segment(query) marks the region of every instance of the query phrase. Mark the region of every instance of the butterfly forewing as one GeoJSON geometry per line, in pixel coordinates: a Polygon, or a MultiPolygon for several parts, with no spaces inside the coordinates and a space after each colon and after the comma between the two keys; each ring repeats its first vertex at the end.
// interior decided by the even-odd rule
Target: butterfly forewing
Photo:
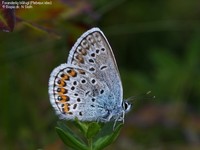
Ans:
{"type": "Polygon", "coordinates": [[[115,93],[116,99],[122,101],[123,93],[122,89],[122,85],[116,61],[111,48],[106,38],[101,30],[97,28],[92,28],[83,34],[77,41],[70,52],[67,63],[70,64],[77,66],[95,75],[98,80],[106,82],[107,86],[114,91],[112,92],[115,93]]]}

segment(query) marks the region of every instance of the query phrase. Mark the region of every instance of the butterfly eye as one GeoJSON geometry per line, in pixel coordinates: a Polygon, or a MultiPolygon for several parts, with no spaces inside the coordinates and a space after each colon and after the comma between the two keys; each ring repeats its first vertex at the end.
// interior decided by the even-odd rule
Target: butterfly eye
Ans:
{"type": "Polygon", "coordinates": [[[130,111],[131,105],[131,104],[125,101],[125,102],[122,103],[122,107],[123,109],[126,113],[130,111]]]}

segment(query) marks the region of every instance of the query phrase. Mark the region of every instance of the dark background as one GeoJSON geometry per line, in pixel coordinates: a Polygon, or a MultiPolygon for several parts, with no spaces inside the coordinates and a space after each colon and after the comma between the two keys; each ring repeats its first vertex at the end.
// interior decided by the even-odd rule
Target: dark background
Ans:
{"type": "Polygon", "coordinates": [[[81,34],[92,27],[98,26],[105,34],[114,52],[120,72],[123,84],[124,94],[124,98],[134,96],[132,111],[126,115],[125,123],[120,135],[116,142],[106,149],[141,150],[166,150],[170,149],[193,150],[198,149],[200,145],[200,57],[200,0],[194,0],[187,1],[177,0],[170,0],[166,1],[154,0],[111,0],[87,1],[60,0],[53,1],[52,5],[41,5],[36,6],[32,9],[20,9],[16,11],[16,16],[24,21],[17,21],[13,32],[8,33],[4,32],[0,32],[0,148],[5,150],[10,149],[45,149],[49,150],[66,149],[56,133],[54,128],[58,119],[53,110],[50,104],[48,94],[48,84],[49,76],[53,68],[66,61],[68,56],[69,51],[76,40],[81,34]],[[152,91],[152,95],[145,95],[147,91],[152,91]],[[155,94],[155,99],[151,98],[155,94]]]}

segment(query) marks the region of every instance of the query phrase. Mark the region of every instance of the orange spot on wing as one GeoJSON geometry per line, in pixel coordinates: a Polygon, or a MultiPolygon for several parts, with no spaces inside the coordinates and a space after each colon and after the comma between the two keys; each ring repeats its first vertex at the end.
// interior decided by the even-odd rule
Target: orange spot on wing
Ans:
{"type": "Polygon", "coordinates": [[[67,96],[61,93],[61,94],[58,95],[61,97],[60,103],[62,101],[67,102],[65,101],[69,101],[70,98],[67,96]]]}
{"type": "Polygon", "coordinates": [[[72,115],[74,113],[70,112],[70,108],[69,107],[70,105],[66,103],[67,104],[63,104],[62,109],[63,113],[68,113],[66,114],[72,115]]]}
{"type": "Polygon", "coordinates": [[[64,88],[61,88],[59,94],[66,94],[67,92],[68,91],[64,88]]]}
{"type": "Polygon", "coordinates": [[[85,49],[82,49],[81,53],[83,54],[81,55],[86,55],[87,54],[85,49]]]}
{"type": "Polygon", "coordinates": [[[61,96],[63,100],[68,101],[69,101],[69,97],[65,95],[63,95],[61,96]]]}
{"type": "Polygon", "coordinates": [[[62,87],[66,86],[66,84],[64,80],[62,79],[61,79],[57,82],[60,87],[62,87]]]}
{"type": "Polygon", "coordinates": [[[66,74],[61,78],[64,80],[69,80],[69,76],[66,74]]]}
{"type": "Polygon", "coordinates": [[[81,55],[77,55],[76,57],[80,63],[84,63],[84,60],[82,56],[81,55]]]}
{"type": "Polygon", "coordinates": [[[65,113],[69,113],[69,108],[67,103],[65,103],[62,109],[63,112],[65,113]]]}
{"type": "Polygon", "coordinates": [[[71,70],[71,72],[69,72],[69,75],[73,77],[75,77],[77,74],[75,70],[71,70]]]}
{"type": "Polygon", "coordinates": [[[85,74],[85,71],[81,70],[79,70],[80,75],[81,74],[85,74]]]}

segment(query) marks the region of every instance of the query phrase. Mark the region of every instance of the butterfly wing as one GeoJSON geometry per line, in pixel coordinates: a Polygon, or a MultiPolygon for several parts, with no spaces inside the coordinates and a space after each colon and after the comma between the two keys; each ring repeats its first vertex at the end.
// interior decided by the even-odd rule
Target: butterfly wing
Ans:
{"type": "MultiPolygon", "coordinates": [[[[102,89],[103,85],[102,83],[97,83],[97,81],[93,75],[85,71],[84,70],[71,65],[65,64],[61,64],[61,65],[54,69],[51,74],[49,82],[49,90],[50,100],[52,105],[61,119],[72,120],[73,120],[77,117],[79,120],[88,121],[97,120],[98,115],[96,112],[97,108],[95,108],[97,105],[96,96],[100,95],[99,94],[97,90],[98,89],[102,89]],[[89,76],[90,78],[87,77],[89,76]]],[[[105,86],[104,89],[106,88],[105,86]]]]}
{"type": "Polygon", "coordinates": [[[72,120],[77,117],[79,120],[88,121],[92,121],[96,120],[103,121],[110,121],[108,117],[113,115],[108,112],[119,105],[121,109],[122,97],[122,87],[118,69],[112,50],[103,33],[97,28],[93,28],[82,35],[77,41],[70,52],[67,64],[63,64],[54,69],[50,77],[49,86],[50,101],[56,112],[60,117],[65,119],[72,120]]]}
{"type": "Polygon", "coordinates": [[[115,100],[119,102],[118,103],[122,104],[123,92],[122,85],[121,81],[120,76],[115,58],[111,48],[105,36],[102,31],[98,28],[92,28],[86,32],[80,37],[72,48],[69,55],[67,63],[70,64],[80,67],[94,75],[100,81],[105,82],[105,80],[108,87],[115,95],[115,100]]]}

